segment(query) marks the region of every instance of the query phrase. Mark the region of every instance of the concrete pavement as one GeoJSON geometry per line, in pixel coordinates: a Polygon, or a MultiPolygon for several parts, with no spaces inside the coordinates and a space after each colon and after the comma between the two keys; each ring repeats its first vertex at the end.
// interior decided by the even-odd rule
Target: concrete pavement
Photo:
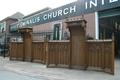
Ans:
{"type": "Polygon", "coordinates": [[[120,80],[120,59],[116,59],[115,64],[115,80],[120,80]]]}
{"type": "MultiPolygon", "coordinates": [[[[3,64],[1,65],[5,68],[4,69],[15,73],[19,73],[20,75],[29,76],[33,78],[39,79],[38,78],[40,79],[38,80],[120,80],[120,76],[119,78],[120,72],[120,60],[116,60],[116,72],[115,76],[111,75],[107,73],[101,72],[92,71],[88,70],[90,71],[86,70],[87,71],[81,70],[75,70],[71,69],[73,70],[62,68],[46,68],[46,66],[38,63],[25,62],[17,61],[9,61],[9,59],[8,58],[4,59],[0,57],[0,64],[3,64]]],[[[31,80],[33,80],[32,78],[31,80]]]]}

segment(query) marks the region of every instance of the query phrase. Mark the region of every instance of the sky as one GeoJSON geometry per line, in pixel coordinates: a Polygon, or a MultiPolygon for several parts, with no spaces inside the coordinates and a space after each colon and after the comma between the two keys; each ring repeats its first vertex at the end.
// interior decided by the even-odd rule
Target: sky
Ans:
{"type": "Polygon", "coordinates": [[[13,14],[17,12],[21,12],[22,14],[27,15],[39,10],[40,10],[46,7],[54,8],[67,4],[78,0],[1,0],[0,9],[0,20],[1,20],[7,17],[12,15],[13,14]]]}

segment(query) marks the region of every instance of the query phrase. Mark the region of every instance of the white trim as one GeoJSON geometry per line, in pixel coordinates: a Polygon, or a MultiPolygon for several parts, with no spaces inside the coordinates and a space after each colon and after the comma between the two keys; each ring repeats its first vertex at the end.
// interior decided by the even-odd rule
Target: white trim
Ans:
{"type": "Polygon", "coordinates": [[[98,12],[95,12],[95,39],[99,39],[99,21],[98,12]]]}

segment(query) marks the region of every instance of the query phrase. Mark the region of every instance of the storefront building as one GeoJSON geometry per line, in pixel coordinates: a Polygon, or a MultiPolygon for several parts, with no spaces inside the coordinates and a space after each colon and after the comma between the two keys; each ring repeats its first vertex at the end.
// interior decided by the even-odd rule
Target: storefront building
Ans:
{"type": "MultiPolygon", "coordinates": [[[[82,18],[84,18],[87,22],[86,35],[88,39],[107,39],[111,38],[111,37],[114,32],[115,38],[115,40],[116,44],[119,44],[120,42],[120,40],[118,36],[120,36],[120,31],[119,33],[120,27],[120,19],[119,21],[120,15],[120,0],[78,0],[78,1],[62,6],[58,8],[52,9],[48,9],[23,18],[22,20],[16,23],[11,24],[11,32],[16,32],[18,28],[31,27],[33,28],[33,32],[36,33],[42,33],[47,32],[50,40],[60,40],[69,39],[69,33],[67,28],[66,27],[65,21],[68,20],[78,20],[82,18]]],[[[115,47],[119,49],[120,48],[120,46],[118,45],[115,47]]],[[[119,53],[119,50],[117,52],[119,53]]]]}
{"type": "Polygon", "coordinates": [[[24,15],[23,14],[18,12],[12,15],[5,18],[0,21],[0,45],[4,44],[5,43],[5,40],[6,40],[6,42],[9,42],[9,34],[10,34],[10,24],[17,22],[19,19],[21,19],[24,15]],[[5,39],[6,38],[6,39],[5,39]]]}

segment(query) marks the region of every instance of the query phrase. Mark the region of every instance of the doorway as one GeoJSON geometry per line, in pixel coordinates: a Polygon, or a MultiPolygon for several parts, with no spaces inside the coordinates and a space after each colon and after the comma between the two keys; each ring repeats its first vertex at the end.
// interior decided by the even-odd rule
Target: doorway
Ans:
{"type": "Polygon", "coordinates": [[[120,15],[113,15],[115,16],[111,16],[99,18],[99,39],[111,39],[112,38],[112,34],[114,34],[115,42],[115,56],[118,57],[120,56],[120,15]]]}

